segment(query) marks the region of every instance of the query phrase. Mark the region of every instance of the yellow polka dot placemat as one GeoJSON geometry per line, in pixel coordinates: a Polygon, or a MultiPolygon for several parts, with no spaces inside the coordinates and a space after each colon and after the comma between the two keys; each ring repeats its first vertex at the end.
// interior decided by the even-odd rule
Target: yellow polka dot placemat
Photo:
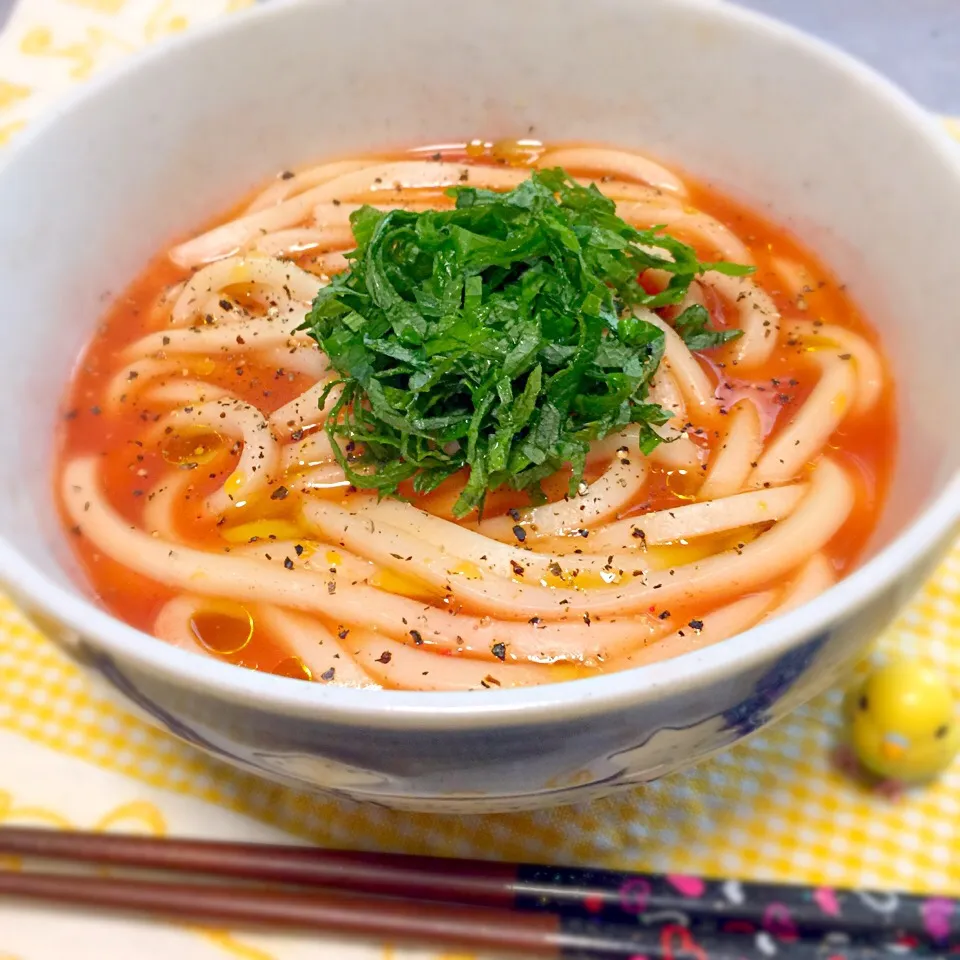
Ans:
{"type": "MultiPolygon", "coordinates": [[[[268,841],[294,838],[323,845],[719,875],[817,883],[904,887],[960,896],[960,761],[936,783],[894,803],[871,794],[833,770],[829,757],[840,727],[837,689],[819,698],[773,729],[695,769],[606,801],[534,814],[458,817],[420,816],[322,799],[274,786],[215,762],[137,720],[90,690],[84,678],[0,596],[0,823],[25,823],[268,841]]],[[[252,0],[22,0],[0,38],[0,144],[16,134],[63,90],[153,40],[249,5],[252,0]]],[[[282,937],[90,916],[0,903],[0,960],[168,960],[317,960],[440,960],[440,955],[312,937],[282,937]]],[[[881,641],[883,650],[921,653],[960,684],[960,545],[881,641]]],[[[448,953],[443,960],[483,960],[448,953]]]]}

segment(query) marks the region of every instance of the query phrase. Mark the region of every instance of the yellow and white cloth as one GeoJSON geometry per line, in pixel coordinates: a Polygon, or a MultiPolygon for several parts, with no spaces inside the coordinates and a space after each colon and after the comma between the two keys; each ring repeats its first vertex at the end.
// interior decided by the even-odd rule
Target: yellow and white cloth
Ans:
{"type": "MultiPolygon", "coordinates": [[[[895,804],[869,794],[831,769],[828,755],[839,730],[839,690],[823,696],[774,729],[695,769],[614,799],[544,813],[453,818],[399,813],[299,794],[233,770],[145,725],[87,686],[86,678],[0,597],[0,823],[24,823],[256,840],[297,839],[322,845],[720,875],[806,882],[904,887],[960,896],[960,762],[937,783],[895,804]]],[[[21,0],[0,40],[0,144],[18,132],[64,90],[148,42],[253,3],[249,0],[21,0]]],[[[36,909],[0,902],[0,960],[99,960],[134,957],[138,960],[318,960],[442,960],[436,954],[401,951],[386,945],[343,944],[324,938],[253,935],[36,909]]],[[[960,545],[881,642],[884,649],[921,654],[949,673],[960,690],[960,545]]],[[[448,953],[443,960],[481,960],[448,953]]]]}

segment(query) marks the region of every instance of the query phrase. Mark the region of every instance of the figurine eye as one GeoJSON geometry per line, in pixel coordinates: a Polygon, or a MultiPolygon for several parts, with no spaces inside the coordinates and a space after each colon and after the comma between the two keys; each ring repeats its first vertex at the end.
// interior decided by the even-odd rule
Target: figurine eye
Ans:
{"type": "Polygon", "coordinates": [[[869,706],[869,702],[867,697],[865,694],[860,696],[858,706],[861,711],[867,711],[869,706]]]}
{"type": "Polygon", "coordinates": [[[940,725],[935,732],[935,738],[942,739],[946,737],[949,731],[949,727],[946,725],[940,725]]]}

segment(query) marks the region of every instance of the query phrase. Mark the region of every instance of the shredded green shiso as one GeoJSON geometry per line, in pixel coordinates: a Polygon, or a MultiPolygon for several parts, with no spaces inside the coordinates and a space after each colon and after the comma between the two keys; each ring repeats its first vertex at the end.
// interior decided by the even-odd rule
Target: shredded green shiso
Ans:
{"type": "MultiPolygon", "coordinates": [[[[742,276],[752,269],[726,262],[702,263],[692,248],[658,229],[638,230],[616,215],[616,205],[594,186],[581,186],[561,169],[539,170],[507,194],[459,186],[447,191],[457,199],[455,209],[419,212],[363,207],[350,216],[358,249],[348,255],[352,265],[318,293],[303,327],[317,341],[337,375],[326,388],[342,387],[325,424],[335,455],[352,485],[396,496],[401,483],[411,480],[415,493],[428,493],[456,472],[469,467],[469,477],[453,511],[459,518],[482,506],[488,492],[504,485],[539,495],[541,481],[567,464],[572,466],[571,493],[581,482],[590,442],[637,423],[641,452],[648,453],[661,441],[651,427],[665,423],[670,414],[647,400],[648,385],[664,354],[664,331],[633,313],[636,307],[656,308],[682,303],[692,280],[707,270],[742,276]],[[670,274],[663,292],[648,294],[637,278],[650,267],[670,274]]],[[[740,330],[712,330],[706,309],[694,304],[676,317],[672,324],[691,350],[708,350],[740,335],[740,330]]]]}

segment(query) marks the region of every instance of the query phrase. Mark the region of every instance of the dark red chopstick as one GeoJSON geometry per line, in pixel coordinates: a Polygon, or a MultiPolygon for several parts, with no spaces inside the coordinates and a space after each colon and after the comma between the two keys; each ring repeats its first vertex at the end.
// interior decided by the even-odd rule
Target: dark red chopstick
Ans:
{"type": "Polygon", "coordinates": [[[167,870],[263,882],[282,883],[440,902],[561,913],[569,916],[632,924],[649,923],[655,915],[684,916],[692,927],[744,933],[763,930],[786,937],[841,931],[848,936],[917,939],[945,945],[960,944],[960,901],[885,892],[753,883],[672,875],[631,874],[609,871],[321,849],[309,847],[182,840],[4,826],[0,830],[0,853],[144,869],[167,870]]]}
{"type": "Polygon", "coordinates": [[[874,893],[701,880],[690,876],[629,875],[613,872],[329,850],[293,846],[226,843],[0,826],[0,853],[145,870],[219,876],[235,881],[333,888],[336,894],[218,885],[191,885],[14,872],[0,873],[0,895],[138,911],[199,921],[295,927],[515,952],[558,958],[646,957],[755,960],[767,956],[774,937],[778,960],[810,960],[817,958],[864,960],[918,947],[924,957],[954,952],[959,944],[950,921],[957,913],[951,901],[874,893]]]}
{"type": "MultiPolygon", "coordinates": [[[[428,905],[415,901],[232,886],[194,885],[0,870],[0,897],[137,913],[180,921],[321,932],[443,947],[462,947],[561,960],[758,960],[770,956],[749,938],[725,935],[694,936],[684,927],[647,928],[582,921],[553,914],[526,914],[491,908],[428,905]]],[[[776,960],[882,960],[889,955],[883,946],[826,947],[806,940],[777,944],[776,960]]]]}

